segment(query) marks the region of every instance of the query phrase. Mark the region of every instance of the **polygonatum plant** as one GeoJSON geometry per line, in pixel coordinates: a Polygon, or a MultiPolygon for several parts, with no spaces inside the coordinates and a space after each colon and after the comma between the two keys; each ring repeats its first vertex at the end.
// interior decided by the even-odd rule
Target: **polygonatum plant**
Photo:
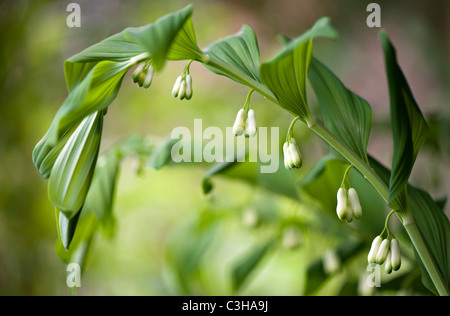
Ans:
{"type": "MultiPolygon", "coordinates": [[[[49,198],[55,208],[59,237],[58,254],[67,260],[83,262],[95,232],[99,229],[111,236],[114,228],[112,212],[113,199],[121,161],[125,156],[134,155],[146,159],[150,156],[153,167],[160,169],[169,159],[171,141],[156,150],[145,138],[135,135],[100,153],[103,120],[107,119],[107,111],[119,92],[125,74],[133,68],[132,81],[141,87],[148,88],[159,72],[163,71],[167,61],[186,60],[187,65],[172,87],[172,96],[196,104],[192,94],[195,75],[190,73],[190,65],[194,62],[200,63],[215,74],[225,76],[249,89],[247,100],[236,116],[233,131],[237,136],[243,134],[250,138],[256,134],[256,111],[250,105],[251,93],[258,93],[293,116],[283,148],[285,166],[289,170],[302,167],[299,141],[294,138],[293,127],[299,121],[325,141],[345,171],[338,191],[336,212],[339,219],[351,222],[365,215],[349,175],[351,170],[360,174],[382,198],[391,211],[386,218],[384,228],[374,240],[368,256],[369,264],[384,264],[387,274],[400,269],[401,259],[399,243],[388,227],[389,220],[394,214],[398,217],[414,246],[421,269],[423,282],[434,294],[450,295],[450,227],[448,219],[428,193],[412,186],[408,182],[417,154],[427,138],[429,127],[416,102],[396,58],[396,52],[386,32],[380,31],[380,40],[384,55],[390,100],[391,120],[394,148],[391,169],[387,169],[370,156],[367,151],[372,121],[372,110],[368,102],[348,89],[330,69],[313,55],[313,43],[316,38],[337,39],[338,34],[326,17],[319,19],[312,27],[297,38],[280,37],[284,47],[272,59],[261,62],[257,38],[252,28],[245,24],[238,33],[211,44],[203,49],[199,49],[192,21],[193,7],[189,5],[181,10],[167,15],[153,23],[140,27],[130,27],[91,46],[66,60],[64,66],[68,95],[57,112],[47,132],[35,147],[32,156],[35,166],[47,181],[49,198]],[[307,95],[307,81],[311,84],[318,101],[319,111],[311,111],[307,95]]],[[[247,274],[273,244],[273,238],[269,238],[248,260],[234,270],[235,285],[239,286],[247,274]]],[[[234,163],[227,162],[213,167],[205,177],[203,185],[205,192],[212,189],[211,177],[231,167],[234,163]]],[[[321,161],[303,182],[306,189],[333,161],[321,161]]]]}

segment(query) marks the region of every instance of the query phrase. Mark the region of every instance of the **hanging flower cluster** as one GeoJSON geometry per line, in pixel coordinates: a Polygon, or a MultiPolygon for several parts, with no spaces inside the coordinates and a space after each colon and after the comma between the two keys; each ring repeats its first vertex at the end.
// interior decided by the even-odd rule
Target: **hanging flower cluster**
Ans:
{"type": "Polygon", "coordinates": [[[190,64],[192,63],[192,59],[186,66],[183,72],[176,80],[171,93],[174,98],[179,98],[180,100],[187,99],[185,100],[189,100],[191,99],[193,94],[192,83],[192,78],[189,71],[190,64]]]}
{"type": "Polygon", "coordinates": [[[286,140],[283,146],[284,164],[286,169],[290,170],[296,168],[301,168],[302,164],[302,157],[299,148],[293,135],[293,127],[295,123],[299,118],[297,116],[292,122],[288,130],[286,140]]]}
{"type": "Polygon", "coordinates": [[[358,196],[357,192],[354,188],[350,188],[347,190],[342,187],[338,189],[337,198],[337,203],[336,212],[340,220],[345,220],[350,223],[354,219],[360,219],[362,215],[362,208],[358,196]]]}
{"type": "Polygon", "coordinates": [[[399,244],[398,240],[392,234],[389,229],[388,224],[390,217],[396,212],[392,210],[387,216],[384,229],[381,234],[374,239],[372,243],[371,248],[368,255],[368,261],[369,265],[381,265],[385,264],[385,271],[388,275],[393,271],[399,270],[401,266],[401,256],[399,244]],[[385,232],[387,232],[386,238],[382,238],[385,232]]]}
{"type": "Polygon", "coordinates": [[[140,87],[149,88],[152,82],[153,77],[154,73],[154,68],[152,64],[152,60],[148,60],[139,64],[132,74],[132,78],[133,82],[137,84],[140,87]]]}
{"type": "Polygon", "coordinates": [[[353,221],[353,219],[360,219],[362,216],[362,208],[359,199],[357,191],[352,187],[348,178],[349,172],[353,165],[350,165],[346,170],[340,187],[337,193],[337,201],[336,212],[339,219],[347,221],[349,223],[353,221]]]}
{"type": "Polygon", "coordinates": [[[302,164],[302,158],[298,147],[296,142],[294,138],[289,139],[291,140],[285,142],[283,146],[284,162],[286,169],[290,170],[294,168],[301,168],[302,164]]]}
{"type": "Polygon", "coordinates": [[[373,240],[371,248],[368,255],[368,263],[373,266],[378,264],[379,265],[385,264],[385,271],[388,275],[393,271],[399,270],[401,266],[401,257],[399,244],[397,239],[393,238],[390,240],[389,238],[383,239],[380,235],[373,240]]]}
{"type": "Polygon", "coordinates": [[[250,102],[250,97],[254,90],[251,90],[248,95],[245,103],[243,107],[238,112],[236,116],[235,122],[233,125],[233,132],[235,136],[240,136],[244,133],[246,137],[252,137],[256,136],[257,132],[256,121],[255,113],[253,109],[251,109],[250,102]]]}

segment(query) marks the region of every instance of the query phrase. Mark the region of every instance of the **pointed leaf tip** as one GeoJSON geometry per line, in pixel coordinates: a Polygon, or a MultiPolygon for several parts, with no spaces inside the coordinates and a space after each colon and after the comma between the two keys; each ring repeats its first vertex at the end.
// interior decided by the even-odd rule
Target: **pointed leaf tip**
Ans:
{"type": "Polygon", "coordinates": [[[394,152],[392,162],[392,170],[390,178],[388,203],[392,209],[403,210],[406,199],[404,192],[416,158],[420,149],[427,139],[429,132],[429,127],[422,113],[415,100],[411,90],[403,73],[397,61],[396,52],[385,31],[380,31],[380,39],[384,54],[386,72],[388,80],[389,95],[390,99],[391,121],[394,144],[394,152]]]}

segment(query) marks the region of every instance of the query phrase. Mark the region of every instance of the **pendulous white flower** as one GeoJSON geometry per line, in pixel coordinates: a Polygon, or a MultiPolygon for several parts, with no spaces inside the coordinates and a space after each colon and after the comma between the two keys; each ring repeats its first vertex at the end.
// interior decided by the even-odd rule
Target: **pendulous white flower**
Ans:
{"type": "Polygon", "coordinates": [[[150,86],[152,81],[154,72],[154,68],[153,65],[150,65],[147,70],[143,81],[142,85],[146,90],[150,86]]]}
{"type": "Polygon", "coordinates": [[[397,239],[393,238],[391,241],[391,261],[393,270],[396,271],[400,269],[401,265],[401,256],[400,251],[399,244],[397,239]]]}
{"type": "Polygon", "coordinates": [[[185,97],[188,101],[189,100],[192,98],[193,91],[192,86],[192,78],[190,74],[187,74],[185,79],[186,85],[185,97]]]}
{"type": "Polygon", "coordinates": [[[336,212],[340,220],[345,220],[349,223],[351,223],[352,222],[354,218],[358,219],[357,214],[355,215],[352,208],[352,204],[350,200],[349,195],[350,191],[347,192],[345,188],[341,187],[338,191],[337,196],[337,201],[336,212]]]}
{"type": "Polygon", "coordinates": [[[381,236],[377,236],[373,241],[368,255],[368,264],[372,266],[376,264],[376,258],[382,242],[383,240],[381,236]]]}
{"type": "Polygon", "coordinates": [[[243,134],[245,130],[246,122],[245,115],[245,111],[244,109],[240,109],[237,114],[235,122],[233,126],[233,134],[234,132],[235,136],[239,136],[243,134]]]}
{"type": "Polygon", "coordinates": [[[336,211],[337,215],[340,220],[346,220],[347,218],[348,213],[347,210],[347,198],[345,189],[341,187],[338,191],[337,194],[337,204],[336,211]]]}
{"type": "Polygon", "coordinates": [[[138,83],[139,79],[139,78],[145,67],[145,63],[140,63],[133,72],[132,75],[132,79],[133,83],[138,83]]]}
{"type": "Polygon", "coordinates": [[[183,74],[179,76],[176,80],[171,93],[173,97],[178,98],[181,100],[185,99],[189,101],[192,97],[193,92],[192,85],[192,78],[190,74],[184,74],[183,72],[183,74]]]}
{"type": "Polygon", "coordinates": [[[154,72],[154,68],[151,62],[144,62],[139,65],[134,71],[132,75],[132,79],[134,83],[135,83],[140,87],[148,88],[151,84],[153,77],[154,72]]]}
{"type": "Polygon", "coordinates": [[[392,262],[391,259],[392,258],[391,251],[389,251],[387,255],[386,261],[385,264],[385,271],[388,275],[389,274],[392,272],[393,268],[392,262]]]}
{"type": "Polygon", "coordinates": [[[348,198],[350,202],[352,213],[354,218],[359,219],[361,218],[362,214],[362,210],[360,202],[358,196],[357,192],[354,188],[350,188],[348,191],[348,198]]]}
{"type": "Polygon", "coordinates": [[[182,80],[180,84],[180,88],[178,92],[178,97],[181,101],[182,100],[186,97],[186,81],[184,80],[182,80]]]}
{"type": "Polygon", "coordinates": [[[291,158],[290,153],[288,149],[288,142],[285,142],[283,146],[283,150],[284,162],[285,167],[287,170],[291,170],[291,158]]]}
{"type": "Polygon", "coordinates": [[[291,138],[289,141],[285,142],[283,146],[284,162],[286,169],[290,170],[294,168],[300,168],[302,165],[302,158],[298,147],[294,138],[291,138]]]}
{"type": "Polygon", "coordinates": [[[376,258],[376,263],[382,265],[386,261],[388,253],[390,249],[390,242],[388,239],[384,239],[381,244],[377,253],[376,258]]]}
{"type": "Polygon", "coordinates": [[[178,97],[179,92],[182,80],[182,76],[180,75],[176,80],[172,90],[172,95],[174,98],[178,97]]]}
{"type": "Polygon", "coordinates": [[[289,142],[285,142],[283,146],[284,160],[285,165],[286,169],[290,170],[294,168],[300,168],[302,165],[302,159],[298,148],[295,142],[295,139],[291,139],[291,141],[289,142]]]}
{"type": "Polygon", "coordinates": [[[387,239],[383,239],[381,236],[377,236],[372,243],[372,245],[368,257],[368,261],[371,266],[378,264],[380,265],[385,264],[385,271],[388,275],[393,271],[399,270],[401,265],[400,251],[398,241],[394,238],[391,240],[387,239]]]}
{"type": "Polygon", "coordinates": [[[292,138],[288,148],[290,153],[291,160],[292,166],[293,164],[292,168],[301,168],[302,164],[302,158],[298,147],[294,138],[292,138]]]}
{"type": "Polygon", "coordinates": [[[250,109],[247,114],[247,118],[245,122],[245,136],[248,137],[253,137],[256,135],[257,131],[256,126],[256,122],[255,113],[253,109],[250,109]]]}

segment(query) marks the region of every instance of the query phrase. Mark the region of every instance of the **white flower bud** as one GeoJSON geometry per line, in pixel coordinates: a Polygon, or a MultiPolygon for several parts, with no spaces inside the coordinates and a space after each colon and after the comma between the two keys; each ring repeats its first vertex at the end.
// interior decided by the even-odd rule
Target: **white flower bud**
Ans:
{"type": "Polygon", "coordinates": [[[369,265],[374,265],[376,262],[376,257],[380,247],[383,240],[381,236],[377,236],[373,241],[368,255],[368,261],[369,265]]]}
{"type": "Polygon", "coordinates": [[[385,264],[385,271],[388,275],[389,274],[392,272],[393,268],[391,258],[391,251],[389,251],[387,255],[386,261],[385,264]]]}
{"type": "Polygon", "coordinates": [[[172,90],[172,96],[176,98],[178,96],[182,80],[182,76],[179,76],[176,80],[172,90]]]}
{"type": "Polygon", "coordinates": [[[145,67],[145,63],[141,63],[133,72],[132,75],[132,79],[134,83],[137,83],[139,79],[140,75],[141,74],[145,67]]]}
{"type": "Polygon", "coordinates": [[[192,87],[192,77],[188,74],[187,73],[185,81],[186,83],[186,89],[185,98],[188,100],[190,100],[192,97],[193,92],[192,87]]]}
{"type": "Polygon", "coordinates": [[[391,241],[391,255],[392,267],[394,271],[396,271],[400,269],[401,265],[401,258],[400,249],[398,241],[399,240],[393,239],[391,241]]]}
{"type": "Polygon", "coordinates": [[[289,150],[292,162],[292,168],[300,168],[302,165],[302,160],[300,152],[298,148],[294,139],[293,138],[291,142],[289,145],[289,150]]]}
{"type": "Polygon", "coordinates": [[[362,209],[359,200],[357,192],[354,188],[350,188],[348,191],[348,199],[349,199],[353,215],[356,219],[360,219],[362,215],[362,209]]]}
{"type": "Polygon", "coordinates": [[[291,170],[291,161],[290,154],[288,148],[288,144],[286,141],[283,146],[284,163],[285,167],[287,170],[291,170]]]}
{"type": "Polygon", "coordinates": [[[233,126],[233,133],[236,135],[234,136],[239,136],[243,134],[245,130],[245,113],[244,109],[240,109],[237,114],[235,122],[233,126]]]}
{"type": "Polygon", "coordinates": [[[345,220],[347,217],[347,206],[346,199],[347,201],[346,193],[344,188],[339,188],[338,192],[337,193],[337,204],[336,211],[337,215],[340,220],[345,220]]]}
{"type": "Polygon", "coordinates": [[[181,101],[182,100],[186,97],[186,81],[184,80],[182,80],[180,84],[180,88],[179,90],[178,97],[181,101]]]}
{"type": "Polygon", "coordinates": [[[254,110],[250,109],[248,112],[247,117],[245,124],[246,124],[245,129],[245,135],[248,137],[253,137],[255,136],[257,132],[256,125],[256,120],[254,110]]]}
{"type": "Polygon", "coordinates": [[[147,71],[145,68],[139,75],[137,79],[137,85],[140,87],[142,87],[146,76],[147,75],[147,71]]]}
{"type": "Polygon", "coordinates": [[[385,263],[390,246],[390,243],[388,239],[384,239],[381,244],[377,254],[376,257],[376,263],[381,265],[381,264],[385,263]]]}
{"type": "Polygon", "coordinates": [[[142,86],[147,89],[151,84],[154,72],[154,68],[151,64],[148,69],[144,79],[143,82],[142,86]]]}

